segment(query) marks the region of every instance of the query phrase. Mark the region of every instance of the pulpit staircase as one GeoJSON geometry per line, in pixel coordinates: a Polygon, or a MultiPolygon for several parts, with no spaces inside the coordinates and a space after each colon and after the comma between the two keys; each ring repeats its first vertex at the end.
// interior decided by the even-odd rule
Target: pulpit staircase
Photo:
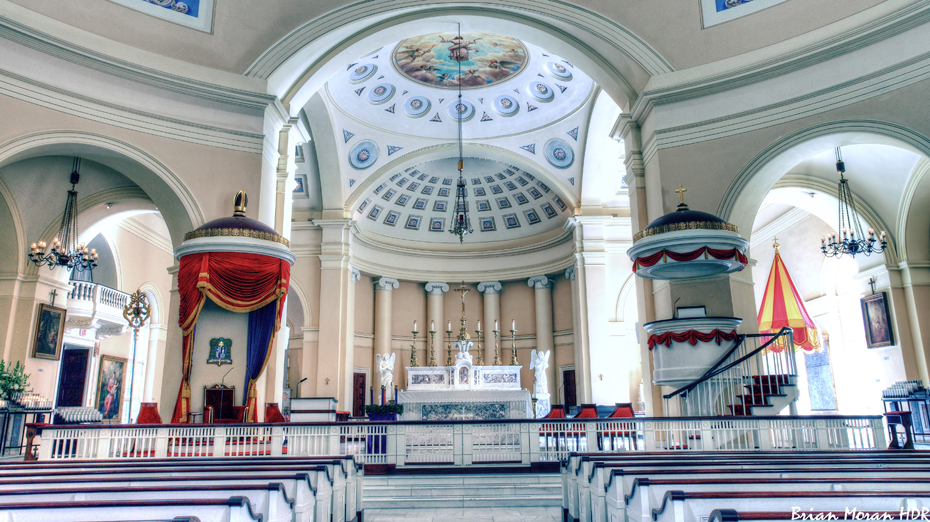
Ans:
{"type": "Polygon", "coordinates": [[[791,405],[798,397],[796,360],[791,328],[784,328],[775,334],[761,334],[739,335],[730,350],[699,378],[684,387],[664,396],[667,413],[684,416],[771,416],[779,414],[785,407],[791,405]]]}

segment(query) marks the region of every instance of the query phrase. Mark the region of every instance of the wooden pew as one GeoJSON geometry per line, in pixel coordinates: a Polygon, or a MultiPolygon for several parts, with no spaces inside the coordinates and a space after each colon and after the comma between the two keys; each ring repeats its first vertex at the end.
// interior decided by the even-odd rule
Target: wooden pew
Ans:
{"type": "Polygon", "coordinates": [[[250,503],[262,516],[262,522],[291,522],[295,520],[309,522],[313,517],[298,519],[294,510],[294,501],[287,497],[283,484],[279,483],[257,484],[241,484],[237,483],[220,486],[187,485],[161,486],[89,487],[28,489],[0,491],[0,504],[22,504],[29,503],[44,504],[50,502],[92,501],[155,500],[167,498],[174,500],[198,500],[217,499],[224,500],[234,497],[242,497],[248,499],[250,503]]]}
{"type": "Polygon", "coordinates": [[[172,484],[180,482],[188,484],[221,485],[230,483],[245,484],[266,484],[271,481],[281,482],[287,486],[288,497],[296,500],[295,510],[305,519],[312,513],[314,520],[331,520],[339,522],[345,519],[344,501],[334,498],[333,491],[334,482],[332,466],[319,465],[283,469],[279,467],[251,467],[212,473],[203,469],[191,469],[185,472],[170,468],[119,470],[99,470],[62,473],[54,471],[33,475],[9,474],[0,475],[0,490],[40,489],[46,487],[90,486],[96,484],[122,486],[172,484]]]}
{"type": "Polygon", "coordinates": [[[791,512],[796,506],[803,510],[815,506],[816,511],[833,511],[845,513],[847,509],[870,512],[899,512],[904,500],[917,498],[924,499],[930,498],[930,492],[926,491],[788,491],[687,493],[677,490],[667,492],[661,506],[652,511],[651,522],[700,522],[703,517],[718,509],[729,509],[744,508],[749,504],[753,510],[761,512],[791,512]]]}
{"type": "Polygon", "coordinates": [[[650,520],[653,509],[659,506],[668,491],[679,490],[689,493],[694,492],[711,492],[732,490],[761,492],[768,491],[792,491],[800,488],[809,491],[875,490],[880,491],[930,491],[930,476],[922,477],[848,477],[841,474],[823,477],[767,478],[684,478],[662,479],[634,478],[632,491],[622,499],[626,507],[625,513],[621,506],[616,506],[616,499],[609,495],[607,500],[608,512],[607,519],[624,517],[628,520],[650,520]]]}
{"type": "MultiPolygon", "coordinates": [[[[124,460],[79,460],[34,462],[22,464],[0,465],[0,476],[8,471],[46,469],[58,471],[72,469],[93,469],[110,468],[116,463],[123,467],[146,468],[161,466],[180,467],[190,466],[239,467],[251,463],[258,466],[266,466],[278,463],[291,466],[307,463],[325,462],[334,465],[331,461],[341,461],[345,478],[346,519],[352,520],[362,514],[363,506],[363,466],[355,461],[351,456],[303,456],[301,457],[265,457],[197,458],[142,459],[124,460]]],[[[336,484],[334,488],[334,499],[341,498],[342,485],[336,484]]]]}
{"type": "Polygon", "coordinates": [[[146,513],[152,513],[147,519],[164,519],[168,517],[194,517],[201,522],[262,522],[262,516],[255,513],[247,498],[241,497],[232,497],[227,499],[181,500],[136,500],[114,501],[84,501],[6,504],[0,504],[0,512],[8,518],[3,522],[47,522],[52,519],[58,522],[75,522],[93,520],[99,522],[138,520],[146,513]]]}
{"type": "Polygon", "coordinates": [[[650,454],[586,455],[572,454],[563,468],[563,512],[566,519],[590,520],[592,508],[603,514],[604,500],[610,469],[623,469],[632,473],[636,468],[671,469],[676,468],[685,469],[710,465],[720,469],[740,469],[750,464],[755,467],[766,465],[775,465],[786,468],[814,466],[831,467],[878,464],[886,467],[903,466],[913,466],[915,461],[930,463],[930,455],[916,455],[912,452],[897,455],[886,452],[822,452],[800,453],[768,452],[753,454],[727,452],[685,456],[678,453],[650,454]]]}

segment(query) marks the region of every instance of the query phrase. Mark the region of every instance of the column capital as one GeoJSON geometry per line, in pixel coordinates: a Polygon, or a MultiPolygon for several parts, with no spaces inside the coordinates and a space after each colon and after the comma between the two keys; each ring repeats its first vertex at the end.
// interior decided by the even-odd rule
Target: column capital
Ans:
{"type": "Polygon", "coordinates": [[[500,294],[503,285],[499,282],[480,282],[477,286],[478,291],[487,295],[491,295],[500,294]]]}
{"type": "Polygon", "coordinates": [[[566,279],[573,281],[575,280],[575,265],[571,266],[566,269],[564,274],[566,279]]]}
{"type": "Polygon", "coordinates": [[[355,268],[350,265],[349,267],[350,277],[350,282],[356,282],[360,280],[361,274],[359,270],[355,268]]]}
{"type": "Polygon", "coordinates": [[[551,289],[553,285],[554,281],[546,275],[538,275],[529,278],[527,282],[528,286],[532,287],[536,290],[551,289]]]}
{"type": "Polygon", "coordinates": [[[374,280],[375,290],[391,291],[395,289],[399,288],[399,282],[397,279],[386,277],[381,277],[374,280]]]}
{"type": "Polygon", "coordinates": [[[443,282],[427,282],[424,286],[425,290],[428,295],[442,295],[446,292],[448,292],[450,288],[448,284],[443,282]]]}

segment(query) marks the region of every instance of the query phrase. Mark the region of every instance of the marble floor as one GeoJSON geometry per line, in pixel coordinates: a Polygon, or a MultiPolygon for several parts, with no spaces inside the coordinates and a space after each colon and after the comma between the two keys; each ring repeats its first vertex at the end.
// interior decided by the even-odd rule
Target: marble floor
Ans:
{"type": "Polygon", "coordinates": [[[365,509],[364,518],[365,522],[392,522],[407,521],[430,522],[460,521],[481,522],[561,522],[561,508],[525,507],[511,508],[501,507],[497,508],[418,508],[392,509],[365,509]]]}

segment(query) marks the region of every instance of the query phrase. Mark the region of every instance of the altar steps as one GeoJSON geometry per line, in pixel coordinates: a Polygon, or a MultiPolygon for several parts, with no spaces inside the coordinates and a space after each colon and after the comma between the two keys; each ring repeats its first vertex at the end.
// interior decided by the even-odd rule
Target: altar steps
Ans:
{"type": "Polygon", "coordinates": [[[522,473],[518,474],[450,474],[366,476],[364,484],[364,507],[373,509],[396,508],[459,508],[496,507],[560,507],[562,502],[561,477],[559,473],[522,473]]]}

